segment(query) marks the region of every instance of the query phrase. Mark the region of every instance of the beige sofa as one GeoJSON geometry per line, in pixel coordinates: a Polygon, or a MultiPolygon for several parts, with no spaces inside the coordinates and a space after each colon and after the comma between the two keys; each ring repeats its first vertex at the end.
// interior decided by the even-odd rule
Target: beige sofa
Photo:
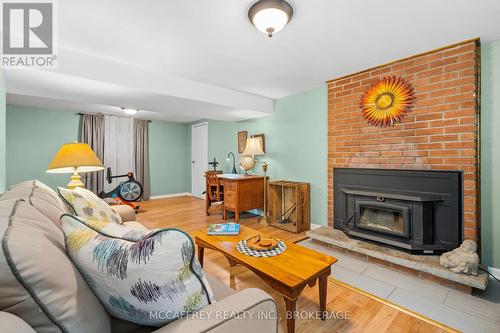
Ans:
{"type": "MultiPolygon", "coordinates": [[[[247,289],[236,292],[214,277],[205,273],[213,291],[216,302],[187,318],[179,319],[161,328],[145,327],[112,318],[105,311],[74,265],[66,255],[63,234],[59,224],[59,216],[67,211],[65,206],[54,191],[37,181],[27,181],[14,186],[0,197],[0,237],[2,241],[2,247],[0,251],[0,330],[7,332],[69,332],[73,333],[94,332],[104,333],[109,332],[142,332],[172,333],[201,332],[228,332],[251,333],[278,332],[278,311],[276,303],[271,296],[259,289],[247,289]]],[[[117,211],[122,217],[126,224],[138,226],[133,213],[128,207],[117,207],[117,211]]]]}

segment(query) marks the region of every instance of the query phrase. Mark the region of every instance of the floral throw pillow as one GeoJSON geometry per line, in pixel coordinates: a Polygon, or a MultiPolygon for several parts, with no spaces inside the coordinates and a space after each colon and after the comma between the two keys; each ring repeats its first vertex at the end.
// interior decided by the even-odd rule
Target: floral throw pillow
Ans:
{"type": "Polygon", "coordinates": [[[213,294],[200,266],[195,258],[194,243],[188,235],[177,229],[162,229],[148,232],[136,230],[132,232],[126,225],[114,225],[107,233],[105,229],[97,230],[92,228],[93,222],[67,214],[61,217],[62,228],[65,236],[66,250],[88,284],[111,316],[141,325],[159,327],[208,305],[212,302],[213,294]]]}
{"type": "Polygon", "coordinates": [[[92,192],[83,188],[68,189],[58,186],[57,191],[59,195],[75,215],[86,218],[91,221],[103,223],[114,223],[121,224],[122,222],[120,215],[113,211],[111,207],[104,201],[92,192]]]}

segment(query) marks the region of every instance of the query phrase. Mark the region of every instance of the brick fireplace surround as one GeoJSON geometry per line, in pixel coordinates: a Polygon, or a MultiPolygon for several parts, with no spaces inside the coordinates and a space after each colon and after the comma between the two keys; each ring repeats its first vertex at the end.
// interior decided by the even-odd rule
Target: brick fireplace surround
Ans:
{"type": "Polygon", "coordinates": [[[479,166],[478,162],[479,96],[480,50],[479,40],[471,40],[380,66],[328,82],[328,208],[329,226],[333,221],[333,167],[403,169],[456,170],[462,170],[464,175],[464,237],[478,241],[480,233],[479,214],[479,166]],[[413,85],[416,97],[415,104],[412,110],[402,122],[392,127],[383,128],[370,126],[362,117],[359,105],[362,94],[377,78],[392,76],[402,77],[413,85]]]}

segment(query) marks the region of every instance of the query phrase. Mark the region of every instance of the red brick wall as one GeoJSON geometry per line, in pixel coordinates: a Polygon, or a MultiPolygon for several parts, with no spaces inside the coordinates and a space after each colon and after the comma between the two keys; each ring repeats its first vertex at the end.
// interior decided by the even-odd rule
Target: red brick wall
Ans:
{"type": "Polygon", "coordinates": [[[475,240],[479,237],[478,198],[479,173],[478,166],[478,83],[479,45],[478,41],[468,41],[460,44],[402,60],[328,82],[328,208],[329,224],[332,224],[333,208],[333,168],[340,167],[451,170],[464,170],[464,236],[475,240]],[[402,77],[413,85],[416,97],[415,104],[412,110],[402,122],[392,127],[383,128],[370,126],[362,116],[359,105],[362,94],[377,78],[392,76],[402,77]]]}

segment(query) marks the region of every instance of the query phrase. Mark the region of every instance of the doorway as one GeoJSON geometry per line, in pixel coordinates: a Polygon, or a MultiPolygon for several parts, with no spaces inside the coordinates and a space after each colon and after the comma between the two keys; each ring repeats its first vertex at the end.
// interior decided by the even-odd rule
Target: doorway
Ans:
{"type": "Polygon", "coordinates": [[[208,123],[202,123],[200,124],[192,125],[191,136],[191,165],[192,169],[191,174],[191,192],[193,196],[204,199],[206,197],[203,193],[205,190],[205,173],[208,168],[208,123]]]}

